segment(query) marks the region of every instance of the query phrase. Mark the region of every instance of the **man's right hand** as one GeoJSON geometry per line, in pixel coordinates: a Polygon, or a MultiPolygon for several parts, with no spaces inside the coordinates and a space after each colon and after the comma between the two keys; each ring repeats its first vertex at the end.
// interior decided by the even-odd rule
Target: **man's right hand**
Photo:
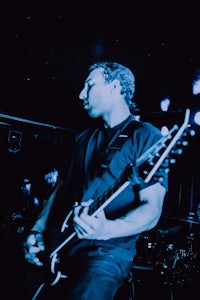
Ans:
{"type": "Polygon", "coordinates": [[[23,244],[23,250],[25,255],[25,259],[30,263],[39,266],[43,266],[43,264],[39,259],[37,256],[40,252],[45,250],[45,248],[43,238],[43,234],[41,233],[35,232],[31,232],[26,238],[26,239],[23,244]]]}

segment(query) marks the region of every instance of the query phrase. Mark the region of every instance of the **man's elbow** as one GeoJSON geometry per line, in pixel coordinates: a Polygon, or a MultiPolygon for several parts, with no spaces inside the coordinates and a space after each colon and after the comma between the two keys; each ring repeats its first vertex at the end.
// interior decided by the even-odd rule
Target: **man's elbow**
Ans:
{"type": "Polygon", "coordinates": [[[160,219],[162,212],[162,206],[163,206],[160,202],[160,206],[159,204],[158,206],[153,208],[153,212],[151,220],[149,224],[149,228],[150,226],[149,230],[154,228],[158,223],[160,219]]]}

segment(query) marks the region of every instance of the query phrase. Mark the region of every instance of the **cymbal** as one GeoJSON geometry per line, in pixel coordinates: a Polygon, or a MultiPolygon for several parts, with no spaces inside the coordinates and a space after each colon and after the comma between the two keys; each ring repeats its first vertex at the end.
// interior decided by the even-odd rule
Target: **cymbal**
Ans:
{"type": "Polygon", "coordinates": [[[189,216],[188,216],[184,218],[177,218],[177,220],[189,223],[196,224],[200,224],[200,219],[195,217],[189,216]]]}

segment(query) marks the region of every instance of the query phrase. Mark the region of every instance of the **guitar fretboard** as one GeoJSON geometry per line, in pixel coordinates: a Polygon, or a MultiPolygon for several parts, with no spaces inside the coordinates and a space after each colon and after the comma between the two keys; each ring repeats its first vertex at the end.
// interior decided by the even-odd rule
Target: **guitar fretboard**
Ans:
{"type": "Polygon", "coordinates": [[[103,192],[101,196],[100,196],[92,202],[89,208],[89,215],[91,215],[95,216],[102,210],[115,198],[129,185],[131,184],[130,180],[128,180],[128,178],[132,172],[132,164],[129,164],[126,168],[124,172],[122,174],[107,190],[103,192]]]}

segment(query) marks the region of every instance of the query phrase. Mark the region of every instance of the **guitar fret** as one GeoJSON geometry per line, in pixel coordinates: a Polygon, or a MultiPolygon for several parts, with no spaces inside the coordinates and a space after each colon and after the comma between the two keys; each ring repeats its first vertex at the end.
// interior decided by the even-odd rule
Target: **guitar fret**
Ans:
{"type": "MultiPolygon", "coordinates": [[[[125,181],[125,172],[124,172],[119,179],[114,182],[115,183],[111,185],[109,189],[108,189],[100,196],[96,199],[94,201],[90,206],[88,214],[91,215],[105,203],[107,199],[109,199],[117,189],[121,186],[123,181],[125,181]]],[[[127,174],[127,169],[126,172],[127,174]]]]}

